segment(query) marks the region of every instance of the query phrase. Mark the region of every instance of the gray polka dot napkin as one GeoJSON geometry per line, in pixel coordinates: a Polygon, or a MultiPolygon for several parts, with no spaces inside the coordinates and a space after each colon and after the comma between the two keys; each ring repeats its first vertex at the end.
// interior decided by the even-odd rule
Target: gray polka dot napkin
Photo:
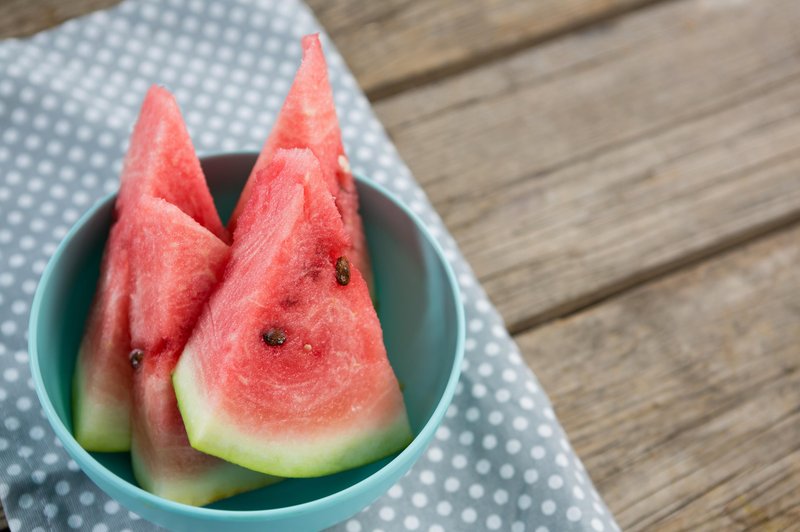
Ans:
{"type": "MultiPolygon", "coordinates": [[[[67,230],[94,201],[115,188],[129,132],[148,86],[155,82],[168,86],[178,99],[199,153],[259,149],[287,92],[300,59],[300,36],[321,30],[308,7],[298,1],[258,0],[140,0],[129,0],[116,8],[90,15],[28,39],[0,41],[0,413],[0,495],[11,530],[149,530],[155,528],[100,492],[67,456],[42,415],[29,375],[26,328],[31,299],[46,262],[67,230]]],[[[441,243],[462,287],[467,319],[466,358],[455,398],[431,446],[410,473],[367,509],[338,527],[347,531],[398,530],[447,531],[473,529],[524,531],[617,530],[617,526],[564,435],[546,396],[527,367],[456,245],[397,153],[332,43],[323,36],[345,144],[354,170],[386,186],[418,213],[441,243]]]]}

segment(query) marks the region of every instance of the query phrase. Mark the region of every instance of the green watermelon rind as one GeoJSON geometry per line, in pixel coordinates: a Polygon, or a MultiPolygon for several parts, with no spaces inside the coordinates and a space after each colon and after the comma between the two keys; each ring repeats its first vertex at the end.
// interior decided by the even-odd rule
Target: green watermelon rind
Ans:
{"type": "Polygon", "coordinates": [[[112,405],[101,397],[94,397],[91,390],[86,386],[85,375],[85,370],[80,361],[84,358],[79,355],[77,365],[73,378],[72,410],[73,422],[73,433],[76,440],[84,449],[95,452],[124,452],[130,450],[131,432],[130,423],[120,423],[121,418],[125,420],[130,419],[130,411],[129,404],[112,405]]]}
{"type": "Polygon", "coordinates": [[[195,449],[249,469],[271,475],[290,478],[309,478],[332,474],[368,464],[391,455],[403,449],[412,441],[413,437],[406,413],[403,409],[394,420],[379,430],[369,430],[359,434],[341,434],[335,437],[328,435],[315,441],[301,440],[278,442],[266,442],[242,430],[234,423],[226,423],[216,415],[209,415],[208,402],[197,383],[192,362],[194,358],[189,350],[185,350],[173,374],[173,385],[190,443],[195,449]]]}
{"type": "Polygon", "coordinates": [[[265,475],[230,463],[220,462],[219,466],[211,470],[205,468],[198,474],[193,475],[189,474],[180,477],[164,478],[157,480],[152,476],[136,454],[131,454],[131,461],[134,474],[140,487],[153,494],[172,501],[194,506],[203,506],[212,502],[279,482],[282,478],[265,475]]]}

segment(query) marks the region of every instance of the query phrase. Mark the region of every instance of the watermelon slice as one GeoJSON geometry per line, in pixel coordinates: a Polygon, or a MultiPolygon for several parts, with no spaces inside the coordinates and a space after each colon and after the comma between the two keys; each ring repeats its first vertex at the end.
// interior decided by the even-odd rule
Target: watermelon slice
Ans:
{"type": "Polygon", "coordinates": [[[148,91],[133,132],[121,175],[121,185],[116,208],[124,215],[126,210],[135,214],[135,205],[138,199],[147,196],[163,199],[176,206],[223,241],[229,242],[229,236],[222,223],[217,212],[198,159],[175,98],[164,87],[152,86],[148,91]]]}
{"type": "Polygon", "coordinates": [[[141,197],[161,197],[174,205],[226,242],[228,236],[219,218],[178,107],[173,97],[166,89],[155,86],[147,92],[126,156],[121,177],[121,187],[115,207],[116,220],[105,249],[98,286],[79,351],[73,383],[73,430],[77,440],[85,449],[92,451],[124,451],[130,449],[130,423],[132,370],[129,361],[130,348],[128,322],[128,308],[130,296],[129,276],[128,235],[142,221],[136,208],[141,197]]]}
{"type": "Polygon", "coordinates": [[[277,479],[228,463],[195,450],[190,446],[177,405],[171,381],[171,374],[194,324],[211,290],[220,278],[229,254],[229,247],[220,239],[176,207],[164,200],[144,197],[138,204],[137,211],[141,220],[131,238],[132,294],[130,307],[132,352],[134,369],[132,438],[131,453],[135,476],[142,487],[157,495],[186,504],[201,505],[271,483],[277,479]]]}
{"type": "Polygon", "coordinates": [[[122,224],[117,223],[112,227],[101,265],[101,269],[94,302],[87,320],[86,331],[80,346],[73,382],[73,432],[78,442],[87,450],[106,451],[124,451],[130,448],[130,392],[132,375],[127,356],[130,348],[128,321],[129,278],[127,248],[122,224]]]}
{"type": "Polygon", "coordinates": [[[303,60],[270,135],[265,143],[228,224],[232,233],[252,192],[256,176],[271,163],[278,149],[309,148],[320,162],[324,179],[340,213],[351,242],[347,253],[351,261],[366,279],[371,293],[373,289],[372,273],[362,221],[358,211],[358,197],[353,177],[343,147],[325,60],[318,35],[314,34],[302,38],[303,60]]]}
{"type": "Polygon", "coordinates": [[[240,215],[229,262],[223,278],[202,313],[172,376],[180,409],[191,444],[196,449],[263,473],[289,477],[311,477],[329,474],[366,464],[402,449],[413,439],[398,382],[388,361],[379,322],[362,275],[346,255],[352,248],[316,157],[309,150],[278,150],[266,170],[259,174],[251,190],[251,198],[240,215]]]}

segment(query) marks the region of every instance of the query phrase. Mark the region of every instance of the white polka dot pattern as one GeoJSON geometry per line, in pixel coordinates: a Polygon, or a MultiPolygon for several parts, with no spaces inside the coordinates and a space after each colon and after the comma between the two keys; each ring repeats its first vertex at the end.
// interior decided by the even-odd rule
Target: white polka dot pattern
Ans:
{"type": "MultiPolygon", "coordinates": [[[[130,130],[147,86],[155,82],[168,86],[177,96],[199,153],[259,149],[288,90],[300,57],[299,36],[321,30],[307,6],[296,1],[262,0],[140,0],[78,19],[25,40],[0,42],[0,412],[0,493],[11,530],[150,530],[154,527],[100,492],[66,455],[39,410],[27,366],[26,323],[36,282],[61,238],[93,201],[114,190],[130,130]]],[[[385,185],[420,216],[440,242],[457,275],[463,294],[467,320],[466,357],[456,395],[434,440],[414,469],[375,503],[337,528],[345,531],[412,530],[597,530],[618,529],[567,442],[543,391],[527,369],[498,316],[447,231],[397,153],[332,43],[323,36],[344,142],[354,170],[385,185]]]]}

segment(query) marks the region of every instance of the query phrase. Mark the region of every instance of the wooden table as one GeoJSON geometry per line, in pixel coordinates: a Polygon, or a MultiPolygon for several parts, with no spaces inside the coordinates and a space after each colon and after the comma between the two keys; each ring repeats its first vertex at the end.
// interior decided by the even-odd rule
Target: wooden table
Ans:
{"type": "MultiPolygon", "coordinates": [[[[576,448],[623,529],[800,529],[800,4],[795,0],[453,0],[419,1],[313,0],[311,4],[356,74],[399,149],[450,228],[550,396],[576,448]]],[[[0,4],[0,37],[30,34],[82,13],[113,4],[114,0],[6,0],[0,4]]]]}

